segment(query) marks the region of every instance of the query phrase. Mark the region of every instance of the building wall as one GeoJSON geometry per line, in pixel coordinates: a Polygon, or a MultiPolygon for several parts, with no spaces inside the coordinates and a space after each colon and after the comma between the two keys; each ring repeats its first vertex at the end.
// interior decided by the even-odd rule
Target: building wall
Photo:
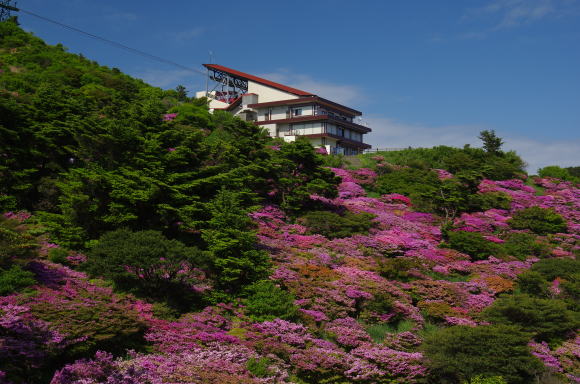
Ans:
{"type": "Polygon", "coordinates": [[[286,92],[263,85],[252,81],[248,81],[248,93],[255,93],[259,95],[258,102],[260,103],[283,100],[294,99],[298,98],[298,96],[291,93],[286,92]]]}

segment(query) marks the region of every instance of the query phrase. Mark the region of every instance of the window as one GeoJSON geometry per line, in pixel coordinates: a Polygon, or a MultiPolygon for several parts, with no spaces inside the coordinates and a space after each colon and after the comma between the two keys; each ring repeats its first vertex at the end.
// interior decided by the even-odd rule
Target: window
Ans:
{"type": "Polygon", "coordinates": [[[300,108],[295,109],[293,111],[293,115],[296,116],[301,116],[302,114],[302,109],[300,108]]]}

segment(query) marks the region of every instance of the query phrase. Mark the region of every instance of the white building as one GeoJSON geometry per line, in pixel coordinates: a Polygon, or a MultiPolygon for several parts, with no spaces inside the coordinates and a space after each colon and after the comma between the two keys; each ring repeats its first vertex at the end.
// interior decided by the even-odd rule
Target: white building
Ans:
{"type": "Polygon", "coordinates": [[[363,142],[363,135],[372,130],[360,123],[361,112],[320,97],[314,94],[290,87],[216,64],[204,64],[208,71],[208,75],[214,86],[206,91],[197,92],[196,97],[208,97],[210,101],[210,110],[225,110],[247,121],[252,121],[268,130],[272,137],[280,137],[287,141],[293,141],[299,136],[306,137],[315,147],[325,147],[328,153],[350,155],[360,153],[371,146],[363,142]]]}

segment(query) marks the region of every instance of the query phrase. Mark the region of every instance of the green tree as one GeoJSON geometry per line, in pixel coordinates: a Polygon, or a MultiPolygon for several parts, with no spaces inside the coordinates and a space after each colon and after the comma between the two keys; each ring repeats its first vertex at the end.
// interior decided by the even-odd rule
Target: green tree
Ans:
{"type": "Polygon", "coordinates": [[[545,235],[555,233],[567,232],[567,225],[566,220],[552,209],[542,208],[535,206],[517,211],[507,223],[514,229],[528,229],[540,235],[545,235]]]}
{"type": "Polygon", "coordinates": [[[492,155],[496,155],[500,154],[501,147],[504,143],[502,139],[497,136],[494,130],[484,130],[480,132],[479,139],[482,140],[484,149],[487,153],[492,155]]]}
{"type": "Polygon", "coordinates": [[[570,311],[565,302],[560,300],[537,298],[526,295],[514,295],[512,296],[507,296],[495,301],[493,305],[484,311],[484,318],[496,324],[500,324],[516,326],[526,332],[531,333],[536,341],[546,341],[552,343],[557,343],[562,341],[580,325],[580,319],[577,313],[570,311]]]}
{"type": "Polygon", "coordinates": [[[196,268],[203,267],[203,253],[195,248],[186,246],[177,240],[169,240],[159,232],[150,230],[134,232],[126,229],[120,229],[101,236],[96,246],[90,250],[85,267],[93,276],[98,276],[110,279],[114,282],[117,288],[137,294],[159,300],[165,300],[183,309],[195,303],[196,298],[192,288],[199,281],[200,275],[195,272],[196,268]]]}
{"type": "Polygon", "coordinates": [[[208,205],[212,218],[207,222],[208,228],[202,231],[202,238],[206,242],[209,253],[209,269],[216,283],[216,288],[220,291],[229,294],[238,293],[243,287],[261,279],[267,277],[270,267],[270,262],[267,254],[256,246],[257,241],[255,232],[252,228],[252,223],[248,215],[248,210],[242,206],[239,193],[222,189],[208,205]]]}
{"type": "Polygon", "coordinates": [[[312,204],[310,198],[313,193],[325,197],[337,197],[336,186],[340,183],[340,178],[335,176],[333,172],[323,166],[324,162],[322,156],[316,153],[310,143],[305,139],[300,138],[294,142],[281,145],[280,149],[273,152],[271,162],[269,166],[270,190],[270,197],[283,208],[289,212],[296,212],[312,204]]]}
{"type": "Polygon", "coordinates": [[[431,382],[445,384],[458,384],[481,375],[488,376],[494,376],[501,375],[507,382],[515,384],[526,384],[532,382],[534,376],[543,370],[542,364],[536,358],[531,355],[527,345],[531,334],[522,333],[517,327],[501,325],[489,325],[476,327],[460,326],[455,326],[438,330],[428,335],[422,347],[427,359],[427,365],[430,370],[430,376],[431,382]]]}

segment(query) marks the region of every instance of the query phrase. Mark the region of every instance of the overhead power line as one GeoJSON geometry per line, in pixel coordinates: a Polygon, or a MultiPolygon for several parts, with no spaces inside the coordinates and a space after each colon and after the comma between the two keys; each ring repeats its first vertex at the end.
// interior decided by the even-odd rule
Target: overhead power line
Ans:
{"type": "Polygon", "coordinates": [[[40,19],[57,25],[62,27],[85,35],[89,37],[106,43],[113,46],[138,55],[160,62],[177,67],[183,70],[189,71],[200,75],[207,76],[207,73],[203,71],[185,66],[165,58],[151,54],[115,41],[84,31],[80,29],[60,22],[26,10],[6,5],[0,3],[0,8],[5,8],[11,11],[21,12],[40,19]]]}

